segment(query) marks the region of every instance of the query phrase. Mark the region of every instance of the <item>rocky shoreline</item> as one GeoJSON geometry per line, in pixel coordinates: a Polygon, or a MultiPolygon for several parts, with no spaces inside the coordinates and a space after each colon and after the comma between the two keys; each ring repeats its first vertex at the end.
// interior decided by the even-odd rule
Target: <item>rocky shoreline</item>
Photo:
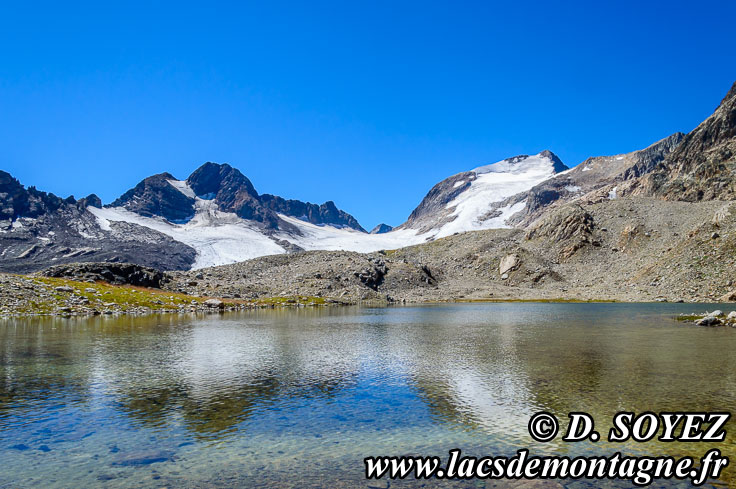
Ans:
{"type": "Polygon", "coordinates": [[[700,314],[682,314],[678,316],[678,320],[687,322],[691,322],[699,326],[711,327],[720,326],[728,326],[736,328],[736,311],[732,311],[726,315],[722,310],[717,309],[711,312],[707,312],[700,314]]]}
{"type": "Polygon", "coordinates": [[[223,299],[208,297],[196,297],[164,290],[128,285],[115,285],[100,281],[80,281],[65,279],[4,274],[0,274],[0,318],[5,317],[55,316],[60,317],[84,317],[100,315],[123,315],[214,313],[266,308],[285,307],[319,307],[344,304],[338,301],[303,296],[289,297],[274,297],[253,301],[223,299]]]}

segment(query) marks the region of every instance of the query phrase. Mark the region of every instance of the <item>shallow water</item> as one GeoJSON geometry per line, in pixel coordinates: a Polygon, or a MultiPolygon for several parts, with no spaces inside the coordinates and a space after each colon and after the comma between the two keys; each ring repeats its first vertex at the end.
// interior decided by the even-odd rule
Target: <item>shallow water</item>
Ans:
{"type": "MultiPolygon", "coordinates": [[[[606,433],[616,411],[730,411],[736,400],[736,329],[702,328],[674,321],[676,313],[705,310],[707,306],[676,304],[512,304],[470,304],[374,309],[348,308],[257,311],[219,316],[98,317],[90,319],[7,319],[0,322],[0,487],[369,487],[363,477],[363,457],[374,455],[436,455],[445,458],[450,448],[477,455],[509,455],[526,446],[536,454],[601,455],[614,452],[701,456],[712,446],[736,458],[736,426],[729,424],[726,442],[715,444],[682,444],[534,443],[526,430],[530,414],[549,410],[563,421],[571,410],[593,413],[601,433],[606,433]]],[[[483,481],[393,481],[390,487],[484,487],[483,481]]],[[[631,487],[628,482],[562,482],[567,487],[631,487]]],[[[719,484],[729,484],[735,470],[728,466],[719,484]]],[[[689,487],[684,483],[658,482],[651,487],[689,487]]]]}

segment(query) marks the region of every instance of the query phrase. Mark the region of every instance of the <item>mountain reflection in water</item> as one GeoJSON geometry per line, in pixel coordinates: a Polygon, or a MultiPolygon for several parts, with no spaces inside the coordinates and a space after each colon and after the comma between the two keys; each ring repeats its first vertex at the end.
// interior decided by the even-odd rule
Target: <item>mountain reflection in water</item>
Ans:
{"type": "Polygon", "coordinates": [[[6,464],[0,483],[29,487],[94,487],[104,479],[109,486],[234,487],[254,478],[265,487],[288,487],[297,469],[307,479],[348,487],[361,482],[363,456],[410,453],[445,456],[455,446],[479,455],[508,454],[528,445],[535,453],[602,454],[616,451],[701,456],[711,446],[736,457],[735,439],[730,427],[724,444],[596,444],[532,443],[526,429],[529,416],[541,409],[555,413],[563,423],[569,411],[585,411],[593,414],[604,436],[616,411],[728,411],[736,399],[736,330],[699,328],[674,321],[672,316],[704,307],[677,304],[483,304],[374,309],[351,308],[253,312],[220,316],[99,317],[88,319],[9,319],[0,321],[0,454],[6,464]],[[142,450],[155,455],[137,456],[142,450]]]}

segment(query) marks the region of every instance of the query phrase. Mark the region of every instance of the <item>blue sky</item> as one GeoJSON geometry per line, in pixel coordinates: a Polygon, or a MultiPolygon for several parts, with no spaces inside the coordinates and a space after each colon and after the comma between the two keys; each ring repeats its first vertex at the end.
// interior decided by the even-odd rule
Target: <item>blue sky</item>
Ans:
{"type": "Polygon", "coordinates": [[[26,183],[62,196],[98,193],[106,204],[150,174],[168,171],[182,179],[205,161],[228,162],[250,177],[258,191],[319,203],[331,199],[369,228],[381,221],[400,225],[433,184],[449,175],[518,154],[532,154],[550,148],[570,167],[590,156],[637,150],[676,131],[688,132],[712,112],[736,78],[733,21],[736,17],[736,1],[698,2],[436,2],[211,2],[107,2],[5,3],[0,10],[0,167],[26,183]]]}

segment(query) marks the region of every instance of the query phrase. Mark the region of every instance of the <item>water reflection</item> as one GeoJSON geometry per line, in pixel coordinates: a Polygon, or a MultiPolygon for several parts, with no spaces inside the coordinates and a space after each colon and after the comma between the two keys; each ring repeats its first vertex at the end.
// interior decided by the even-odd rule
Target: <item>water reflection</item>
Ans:
{"type": "MultiPolygon", "coordinates": [[[[141,447],[166,448],[168,454],[157,466],[156,476],[181,486],[214,484],[223,474],[210,466],[215,458],[234,475],[223,487],[248,474],[258,474],[264,484],[280,485],[307,457],[316,463],[303,475],[333,482],[360,477],[362,457],[382,453],[442,454],[456,446],[482,454],[511,452],[532,442],[525,430],[530,414],[544,409],[564,417],[568,411],[588,411],[596,417],[604,434],[615,411],[729,410],[736,399],[736,335],[733,330],[698,328],[675,323],[670,316],[693,309],[686,305],[489,304],[386,309],[350,309],[266,311],[220,316],[155,316],[136,318],[0,320],[0,452],[8,462],[5,476],[8,482],[42,486],[44,470],[60,474],[60,488],[74,480],[77,487],[94,486],[105,467],[115,467],[115,477],[144,477],[119,461],[123,453],[128,461],[141,447]],[[73,471],[82,462],[89,464],[89,476],[73,471]],[[9,440],[21,440],[29,451],[12,448],[9,440]],[[41,460],[33,453],[40,446],[49,448],[41,460]],[[69,457],[75,450],[84,456],[71,465],[69,457]],[[177,467],[198,468],[184,474],[177,467]],[[28,473],[33,466],[38,478],[28,473]]],[[[704,452],[707,447],[646,445],[624,448],[670,454],[704,452]]],[[[550,444],[534,446],[537,451],[606,450],[607,446],[550,444]]],[[[718,448],[736,456],[736,442],[730,428],[727,441],[718,448]]],[[[141,478],[140,485],[156,485],[141,478]]]]}

